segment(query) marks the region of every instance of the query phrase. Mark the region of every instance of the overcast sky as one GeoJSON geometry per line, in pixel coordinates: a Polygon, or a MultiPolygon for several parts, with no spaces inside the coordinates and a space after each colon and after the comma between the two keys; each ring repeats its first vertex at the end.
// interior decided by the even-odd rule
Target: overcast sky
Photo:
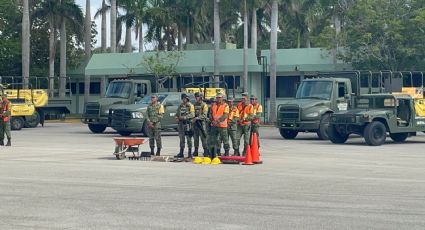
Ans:
{"type": "MultiPolygon", "coordinates": [[[[93,19],[96,12],[101,6],[102,2],[102,0],[91,0],[90,5],[91,3],[91,14],[92,20],[94,20],[97,26],[97,28],[98,34],[96,38],[97,40],[96,47],[100,47],[101,39],[100,35],[101,33],[101,18],[95,19],[96,20],[93,19]]],[[[109,27],[110,23],[110,18],[108,13],[107,16],[107,46],[111,45],[110,44],[110,31],[109,27]]],[[[86,0],[76,0],[76,3],[81,6],[82,10],[85,15],[85,10],[86,0]]],[[[133,31],[132,36],[133,45],[137,50],[138,48],[138,43],[135,39],[135,35],[133,31]]],[[[123,31],[122,36],[121,43],[123,43],[125,38],[125,28],[123,28],[122,33],[123,31]]]]}

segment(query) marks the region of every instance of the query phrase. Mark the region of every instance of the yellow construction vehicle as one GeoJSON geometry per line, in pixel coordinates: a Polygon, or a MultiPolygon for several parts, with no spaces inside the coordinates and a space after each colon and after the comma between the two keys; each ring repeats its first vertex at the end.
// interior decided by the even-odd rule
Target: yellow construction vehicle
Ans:
{"type": "Polygon", "coordinates": [[[45,90],[37,89],[36,90],[30,89],[16,89],[10,88],[17,84],[5,84],[0,86],[0,88],[10,101],[12,106],[11,109],[12,118],[11,119],[11,126],[12,130],[19,130],[24,127],[31,128],[37,127],[39,124],[44,122],[44,116],[40,108],[46,106],[48,101],[48,95],[45,90]]]}
{"type": "Polygon", "coordinates": [[[204,98],[207,99],[215,99],[216,95],[220,93],[221,94],[224,96],[226,96],[226,89],[224,88],[201,88],[197,87],[199,88],[185,88],[182,90],[186,93],[195,94],[193,93],[199,92],[204,95],[204,98]]]}
{"type": "Polygon", "coordinates": [[[402,93],[410,95],[414,100],[415,104],[415,108],[416,116],[423,117],[425,117],[425,101],[423,88],[419,87],[403,87],[402,89],[402,93]]]}

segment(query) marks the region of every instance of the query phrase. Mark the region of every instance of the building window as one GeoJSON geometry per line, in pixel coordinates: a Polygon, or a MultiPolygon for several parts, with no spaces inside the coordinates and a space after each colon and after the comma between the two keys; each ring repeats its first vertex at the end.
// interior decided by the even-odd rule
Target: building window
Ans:
{"type": "Polygon", "coordinates": [[[300,77],[298,76],[278,76],[276,80],[276,97],[295,97],[296,95],[297,86],[300,82],[300,77]]]}
{"type": "MultiPolygon", "coordinates": [[[[100,82],[91,82],[90,85],[90,94],[100,94],[100,82]]],[[[78,86],[78,91],[80,95],[85,93],[85,87],[84,83],[79,83],[78,86]]],[[[77,94],[77,84],[75,83],[71,83],[71,93],[73,94],[77,94]]]]}

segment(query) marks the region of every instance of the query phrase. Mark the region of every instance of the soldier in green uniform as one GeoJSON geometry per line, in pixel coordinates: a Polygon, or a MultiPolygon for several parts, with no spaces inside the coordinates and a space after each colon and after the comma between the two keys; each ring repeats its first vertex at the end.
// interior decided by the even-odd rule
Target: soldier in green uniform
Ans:
{"type": "Polygon", "coordinates": [[[240,141],[242,136],[244,136],[244,144],[243,153],[245,156],[246,149],[247,147],[250,143],[250,136],[251,132],[250,132],[252,116],[253,116],[253,107],[248,100],[249,96],[248,97],[248,93],[242,93],[242,100],[237,106],[239,113],[238,128],[237,132],[238,146],[240,146],[240,141]]]}
{"type": "Polygon", "coordinates": [[[262,105],[258,103],[257,98],[255,95],[251,95],[250,102],[251,100],[251,104],[253,107],[253,113],[251,123],[251,131],[252,133],[256,133],[257,137],[258,147],[260,147],[259,138],[260,119],[263,111],[262,105]]]}
{"type": "Polygon", "coordinates": [[[237,108],[238,107],[234,105],[234,99],[232,98],[228,98],[229,111],[228,122],[228,133],[230,138],[232,142],[232,146],[234,151],[234,155],[236,156],[240,156],[239,149],[239,141],[237,138],[237,122],[239,118],[239,112],[237,108]]]}
{"type": "Polygon", "coordinates": [[[0,146],[4,146],[4,138],[5,134],[7,138],[7,142],[6,146],[11,146],[11,127],[10,123],[11,115],[11,104],[9,100],[7,99],[6,95],[1,92],[3,91],[0,91],[1,100],[0,103],[0,146]]]}
{"type": "Polygon", "coordinates": [[[188,149],[188,158],[192,158],[192,138],[193,134],[192,125],[192,121],[191,121],[194,117],[195,114],[194,107],[189,101],[189,96],[186,94],[182,94],[181,98],[182,102],[179,106],[175,117],[178,124],[178,130],[180,142],[180,151],[178,155],[175,156],[178,158],[184,158],[185,139],[187,141],[188,149]]]}
{"type": "Polygon", "coordinates": [[[225,151],[224,155],[228,156],[230,147],[229,143],[228,130],[227,132],[228,126],[227,120],[229,113],[229,106],[223,102],[222,94],[217,94],[216,98],[216,102],[211,106],[210,121],[211,119],[211,142],[216,143],[212,146],[210,155],[212,159],[215,157],[216,153],[219,154],[218,151],[220,148],[222,141],[225,151]]]}
{"type": "Polygon", "coordinates": [[[147,108],[146,116],[146,121],[148,125],[149,129],[148,128],[149,143],[151,151],[151,155],[154,155],[155,142],[156,140],[157,148],[156,156],[160,156],[161,148],[162,148],[161,133],[161,121],[163,117],[164,113],[164,109],[163,105],[158,102],[158,96],[156,95],[152,95],[151,98],[151,102],[147,108]]]}
{"type": "Polygon", "coordinates": [[[206,123],[207,118],[208,114],[208,107],[207,105],[202,99],[201,93],[197,92],[196,91],[195,96],[196,102],[194,103],[195,115],[194,120],[193,118],[194,146],[194,151],[193,155],[198,157],[199,145],[199,139],[201,139],[202,146],[204,151],[204,156],[208,156],[207,138],[206,123]]]}

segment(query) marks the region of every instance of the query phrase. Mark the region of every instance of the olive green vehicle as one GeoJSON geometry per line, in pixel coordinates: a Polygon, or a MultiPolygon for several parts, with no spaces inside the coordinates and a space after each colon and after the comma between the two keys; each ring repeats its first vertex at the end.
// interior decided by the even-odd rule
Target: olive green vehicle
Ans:
{"type": "Polygon", "coordinates": [[[367,144],[373,146],[378,146],[384,144],[388,133],[392,140],[396,142],[403,142],[411,135],[415,135],[416,133],[425,131],[425,117],[418,115],[419,111],[415,111],[415,101],[411,96],[400,94],[395,95],[391,94],[374,94],[372,95],[363,95],[358,97],[353,100],[353,108],[347,111],[337,112],[331,115],[328,133],[330,141],[337,144],[341,144],[346,142],[350,134],[357,134],[363,136],[367,144]]]}
{"type": "Polygon", "coordinates": [[[152,85],[150,80],[135,80],[127,79],[125,80],[115,80],[111,82],[108,86],[107,90],[104,97],[100,99],[86,103],[85,106],[84,113],[82,117],[82,122],[88,125],[88,128],[94,133],[102,133],[106,128],[111,126],[111,112],[113,109],[122,105],[134,104],[143,99],[145,95],[150,95],[152,91],[152,85]]]}
{"type": "Polygon", "coordinates": [[[328,131],[329,120],[332,114],[336,112],[345,111],[350,108],[352,99],[362,94],[371,93],[375,93],[392,92],[392,89],[386,89],[384,86],[402,85],[399,75],[397,79],[391,74],[386,74],[382,72],[375,74],[371,72],[348,71],[346,72],[320,73],[312,78],[303,80],[300,84],[297,90],[296,97],[277,106],[277,126],[282,137],[286,139],[293,139],[297,136],[299,132],[316,132],[320,140],[328,140],[328,131]]]}
{"type": "MultiPolygon", "coordinates": [[[[148,96],[134,104],[130,105],[123,105],[115,107],[112,111],[111,127],[118,132],[121,136],[128,136],[134,133],[142,133],[142,135],[147,136],[146,110],[148,106],[152,99],[148,96]]],[[[164,92],[162,93],[158,93],[158,100],[164,107],[165,112],[161,124],[162,130],[177,130],[177,124],[175,120],[175,116],[177,109],[181,102],[181,98],[182,92],[164,92]]],[[[191,103],[193,103],[195,99],[193,95],[189,94],[191,103]]]]}

